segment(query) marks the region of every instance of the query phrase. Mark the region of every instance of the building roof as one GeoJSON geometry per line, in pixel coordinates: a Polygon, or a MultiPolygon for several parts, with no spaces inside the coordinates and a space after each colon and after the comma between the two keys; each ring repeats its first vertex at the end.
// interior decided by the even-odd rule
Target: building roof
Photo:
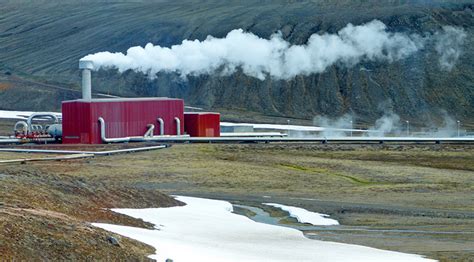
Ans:
{"type": "Polygon", "coordinates": [[[184,114],[191,114],[204,115],[213,114],[220,115],[220,113],[214,112],[184,112],[184,114]]]}
{"type": "Polygon", "coordinates": [[[183,100],[181,99],[176,98],[160,97],[140,97],[138,98],[103,98],[87,100],[81,99],[63,101],[63,103],[80,102],[88,103],[103,102],[118,102],[147,101],[165,101],[174,100],[172,101],[179,100],[183,100]]]}

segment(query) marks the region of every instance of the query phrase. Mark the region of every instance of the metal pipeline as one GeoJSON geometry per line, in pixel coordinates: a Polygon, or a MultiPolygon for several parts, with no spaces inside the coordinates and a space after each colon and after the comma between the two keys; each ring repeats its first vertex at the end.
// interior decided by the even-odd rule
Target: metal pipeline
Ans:
{"type": "Polygon", "coordinates": [[[41,131],[43,130],[43,126],[38,124],[33,124],[29,126],[31,131],[41,131]]]}
{"type": "Polygon", "coordinates": [[[60,124],[54,124],[52,125],[51,125],[46,128],[46,132],[54,138],[61,138],[62,136],[62,125],[60,124]]]}
{"type": "Polygon", "coordinates": [[[12,148],[0,148],[0,152],[24,153],[35,153],[58,154],[85,154],[97,156],[117,154],[120,153],[124,153],[137,152],[161,149],[169,147],[169,145],[159,145],[155,146],[151,146],[135,148],[130,148],[113,150],[101,151],[89,151],[67,150],[60,150],[38,149],[34,149],[12,148]]]}
{"type": "Polygon", "coordinates": [[[162,118],[157,118],[158,123],[159,121],[160,127],[160,135],[164,135],[164,122],[162,118]]]}
{"type": "MultiPolygon", "coordinates": [[[[147,133],[145,133],[145,136],[136,136],[117,138],[108,138],[106,137],[105,120],[101,117],[99,117],[100,128],[101,140],[105,143],[110,143],[131,142],[138,142],[155,141],[159,141],[166,137],[170,138],[175,137],[189,137],[188,135],[172,136],[153,136],[153,134],[151,131],[151,136],[146,136],[147,133]]],[[[149,124],[149,128],[151,128],[150,126],[149,124]]],[[[180,129],[177,130],[180,131],[180,129]]]]}
{"type": "MultiPolygon", "coordinates": [[[[27,124],[27,130],[29,134],[32,130],[32,121],[34,118],[41,117],[49,117],[53,119],[55,123],[59,123],[57,116],[51,113],[35,113],[31,115],[30,115],[27,120],[26,122],[27,124]]],[[[35,125],[34,124],[35,128],[37,128],[41,125],[35,125]]],[[[42,127],[41,128],[42,130],[42,127]]]]}
{"type": "Polygon", "coordinates": [[[145,139],[147,137],[153,137],[153,133],[155,128],[155,125],[154,124],[151,124],[147,125],[147,127],[148,129],[144,135],[145,139]]]}
{"type": "Polygon", "coordinates": [[[0,139],[0,144],[12,144],[24,142],[25,140],[13,138],[9,139],[2,139],[4,138],[0,139]]]}
{"type": "Polygon", "coordinates": [[[181,134],[181,125],[180,121],[181,122],[179,118],[177,117],[175,117],[174,120],[176,121],[177,127],[177,136],[180,136],[181,134]]]}
{"type": "Polygon", "coordinates": [[[129,137],[119,138],[107,138],[106,135],[106,127],[104,119],[101,117],[98,118],[98,119],[100,126],[100,130],[101,140],[106,143],[112,143],[125,142],[129,142],[130,140],[130,138],[129,137]]]}
{"type": "Polygon", "coordinates": [[[14,132],[22,132],[26,134],[28,130],[28,124],[24,121],[19,121],[15,124],[14,128],[14,132]],[[19,130],[19,127],[21,127],[21,130],[19,130]]]}

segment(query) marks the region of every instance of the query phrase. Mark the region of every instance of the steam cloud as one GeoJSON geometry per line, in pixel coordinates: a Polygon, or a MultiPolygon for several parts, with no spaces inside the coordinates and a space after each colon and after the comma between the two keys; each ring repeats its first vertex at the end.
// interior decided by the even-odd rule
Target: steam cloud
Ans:
{"type": "MultiPolygon", "coordinates": [[[[316,116],[313,120],[313,126],[324,127],[324,130],[318,132],[320,136],[329,138],[334,137],[347,137],[353,131],[356,136],[376,137],[395,136],[437,137],[454,137],[458,136],[458,131],[461,136],[466,135],[466,129],[444,110],[439,111],[441,123],[437,124],[429,120],[424,127],[417,126],[409,127],[409,123],[401,119],[399,115],[386,105],[382,104],[380,108],[384,109],[385,113],[381,117],[377,119],[373,125],[366,129],[354,129],[353,122],[357,122],[355,116],[348,114],[335,118],[331,118],[323,116],[316,116]]],[[[299,137],[312,137],[306,132],[300,132],[295,134],[299,137]]],[[[294,136],[293,131],[290,135],[294,136]]]]}
{"type": "Polygon", "coordinates": [[[458,60],[461,54],[461,48],[467,36],[466,32],[461,28],[457,28],[450,26],[443,26],[443,32],[439,33],[439,32],[435,35],[436,39],[436,44],[435,48],[438,54],[440,55],[439,62],[441,69],[451,71],[454,66],[458,60]]]}
{"type": "Polygon", "coordinates": [[[313,118],[313,125],[326,128],[320,133],[321,136],[326,137],[343,137],[347,136],[347,130],[353,129],[352,122],[354,117],[350,114],[345,114],[338,118],[330,118],[323,116],[317,116],[313,118]]]}
{"type": "Polygon", "coordinates": [[[367,134],[370,136],[384,136],[389,133],[400,134],[402,130],[399,115],[390,110],[390,111],[386,112],[383,116],[376,120],[375,124],[373,127],[369,128],[369,132],[367,134]]]}
{"type": "MultiPolygon", "coordinates": [[[[390,62],[406,58],[423,47],[424,39],[420,35],[388,32],[385,24],[378,20],[374,20],[368,23],[356,26],[349,24],[336,34],[313,34],[305,45],[292,45],[283,39],[281,33],[276,33],[267,40],[239,29],[229,32],[225,38],[215,38],[209,35],[204,41],[194,40],[185,40],[179,45],[168,47],[156,46],[150,43],[144,47],[136,46],[127,50],[126,54],[120,53],[101,52],[84,57],[83,60],[90,60],[94,62],[95,69],[106,68],[116,68],[121,72],[128,70],[132,70],[144,73],[153,78],[159,72],[174,72],[182,76],[220,73],[224,75],[232,74],[239,68],[247,75],[263,80],[268,76],[278,79],[289,79],[299,75],[306,75],[323,72],[327,67],[336,64],[342,64],[348,66],[354,65],[361,61],[386,61],[390,62]]],[[[447,54],[447,61],[453,61],[453,54],[447,54]]],[[[451,45],[449,41],[442,38],[444,44],[451,45]]]]}

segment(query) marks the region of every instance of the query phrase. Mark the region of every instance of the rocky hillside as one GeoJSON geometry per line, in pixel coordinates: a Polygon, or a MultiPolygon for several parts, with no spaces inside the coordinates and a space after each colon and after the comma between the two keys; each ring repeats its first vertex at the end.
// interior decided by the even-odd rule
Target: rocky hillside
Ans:
{"type": "Polygon", "coordinates": [[[392,63],[378,62],[365,62],[349,68],[337,65],[328,68],[324,73],[297,77],[290,80],[276,80],[269,78],[263,81],[238,73],[226,77],[214,76],[189,77],[187,82],[172,74],[162,74],[152,82],[141,74],[130,72],[120,75],[113,71],[101,71],[95,74],[93,84],[96,92],[132,96],[168,96],[185,98],[188,104],[208,108],[259,112],[268,115],[311,119],[315,115],[339,116],[349,112],[361,119],[369,121],[379,117],[387,110],[387,105],[403,118],[418,121],[436,117],[443,110],[463,121],[474,122],[474,30],[474,4],[470,1],[380,1],[376,0],[338,1],[313,0],[289,1],[278,0],[268,1],[247,0],[243,1],[169,1],[75,1],[8,1],[0,6],[0,83],[0,108],[17,109],[58,109],[61,100],[78,97],[79,93],[68,89],[79,90],[78,60],[85,55],[101,51],[126,51],[129,47],[150,42],[164,46],[180,43],[184,39],[205,39],[207,35],[222,37],[233,29],[240,28],[266,38],[280,29],[284,38],[293,44],[304,44],[312,33],[334,33],[349,23],[361,24],[378,18],[392,31],[423,34],[435,32],[446,24],[463,28],[467,34],[459,61],[451,71],[441,70],[433,43],[409,58],[392,63]],[[64,89],[52,88],[22,82],[17,79],[53,84],[64,89]]]}

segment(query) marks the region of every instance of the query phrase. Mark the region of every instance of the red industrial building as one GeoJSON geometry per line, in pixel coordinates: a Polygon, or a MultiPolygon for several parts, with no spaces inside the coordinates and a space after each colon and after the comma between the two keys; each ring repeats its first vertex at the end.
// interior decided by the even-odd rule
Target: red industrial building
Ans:
{"type": "Polygon", "coordinates": [[[152,124],[156,126],[152,135],[181,135],[184,128],[184,103],[182,99],[162,98],[116,98],[112,99],[93,99],[89,101],[80,100],[66,101],[62,102],[63,128],[63,143],[102,144],[100,131],[99,116],[104,120],[106,128],[106,137],[111,138],[117,138],[137,136],[142,136],[148,131],[148,125],[152,124]],[[160,133],[162,127],[164,132],[160,133]]]}
{"type": "Polygon", "coordinates": [[[204,112],[185,112],[184,115],[184,121],[185,125],[184,126],[186,133],[193,137],[220,137],[220,114],[216,113],[204,112]]]}
{"type": "Polygon", "coordinates": [[[148,141],[159,140],[160,136],[181,136],[185,135],[196,136],[211,136],[216,137],[220,136],[220,118],[218,113],[188,113],[184,114],[184,103],[183,99],[167,98],[127,98],[91,99],[91,70],[95,67],[91,61],[80,61],[79,65],[82,70],[82,89],[83,99],[62,102],[62,142],[69,144],[96,144],[113,142],[148,141]]]}

